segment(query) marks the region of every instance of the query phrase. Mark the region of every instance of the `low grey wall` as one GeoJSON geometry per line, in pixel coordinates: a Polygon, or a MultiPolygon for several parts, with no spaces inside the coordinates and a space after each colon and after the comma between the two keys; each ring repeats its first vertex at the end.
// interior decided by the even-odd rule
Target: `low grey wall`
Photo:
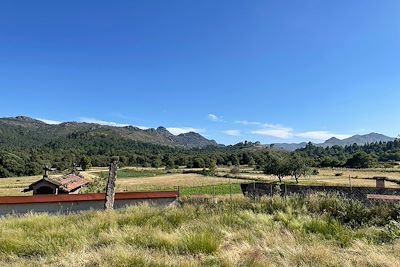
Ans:
{"type": "MultiPolygon", "coordinates": [[[[83,202],[71,202],[49,203],[36,203],[18,204],[0,205],[0,216],[3,216],[7,214],[22,214],[30,212],[35,212],[60,213],[65,214],[87,210],[104,210],[104,201],[85,201],[83,202]]],[[[175,202],[177,200],[175,198],[171,199],[165,198],[160,199],[152,199],[148,200],[144,199],[120,200],[115,200],[114,205],[114,209],[119,209],[124,208],[128,206],[138,205],[146,202],[155,205],[169,205],[175,202]]]]}
{"type": "Polygon", "coordinates": [[[321,192],[328,193],[339,194],[345,197],[357,199],[361,201],[367,201],[367,195],[370,194],[395,195],[400,195],[400,189],[394,188],[387,188],[355,187],[325,186],[316,186],[296,185],[292,184],[288,185],[284,184],[262,183],[256,183],[252,184],[241,184],[241,188],[244,195],[253,197],[270,196],[277,194],[280,194],[281,196],[297,194],[300,195],[304,195],[321,192]]]}
{"type": "MultiPolygon", "coordinates": [[[[0,205],[0,216],[12,214],[17,214],[15,215],[23,214],[31,212],[36,213],[42,213],[40,212],[50,213],[54,214],[55,213],[65,214],[74,213],[82,211],[93,210],[104,210],[104,200],[97,200],[95,201],[87,201],[65,202],[39,203],[10,204],[4,205],[0,205]]],[[[154,199],[135,199],[115,200],[114,207],[115,209],[119,209],[140,204],[147,203],[154,205],[164,206],[173,204],[176,202],[176,198],[156,198],[154,199]]]]}

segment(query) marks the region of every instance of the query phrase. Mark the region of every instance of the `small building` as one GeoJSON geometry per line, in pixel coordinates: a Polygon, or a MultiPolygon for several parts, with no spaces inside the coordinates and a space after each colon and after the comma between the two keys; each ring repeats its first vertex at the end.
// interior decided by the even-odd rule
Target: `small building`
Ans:
{"type": "Polygon", "coordinates": [[[89,183],[83,176],[73,173],[64,176],[56,177],[49,177],[47,173],[48,169],[45,167],[45,173],[42,179],[31,184],[27,189],[22,191],[25,192],[33,191],[33,195],[42,195],[47,194],[45,195],[53,194],[51,195],[68,194],[78,194],[83,187],[89,183]]]}

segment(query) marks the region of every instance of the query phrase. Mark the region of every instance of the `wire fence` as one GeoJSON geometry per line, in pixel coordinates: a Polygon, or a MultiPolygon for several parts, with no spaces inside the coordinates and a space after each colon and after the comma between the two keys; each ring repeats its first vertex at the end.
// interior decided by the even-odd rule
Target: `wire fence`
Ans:
{"type": "Polygon", "coordinates": [[[336,185],[312,184],[297,184],[291,181],[280,183],[276,181],[244,180],[240,180],[233,178],[205,179],[203,183],[197,181],[193,183],[185,182],[173,184],[154,185],[144,184],[129,185],[122,191],[139,192],[162,191],[178,191],[181,198],[190,197],[200,199],[210,199],[214,200],[221,196],[230,196],[239,195],[246,196],[256,201],[264,197],[269,197],[278,195],[285,198],[292,195],[303,195],[319,193],[336,194],[348,198],[356,199],[362,201],[368,201],[368,195],[395,196],[400,196],[400,189],[398,186],[394,188],[387,188],[384,183],[376,182],[376,187],[354,186],[350,176],[347,184],[336,185]]]}
{"type": "MultiPolygon", "coordinates": [[[[204,175],[204,170],[194,169],[189,169],[181,171],[168,171],[148,169],[121,169],[118,174],[120,181],[117,185],[117,190],[125,192],[179,191],[181,197],[211,198],[214,199],[219,196],[234,195],[244,195],[256,200],[263,197],[279,195],[285,197],[292,195],[302,195],[322,192],[326,193],[339,194],[349,198],[353,198],[365,200],[369,194],[394,195],[400,195],[399,180],[386,178],[387,185],[379,185],[375,177],[365,178],[365,174],[361,175],[353,172],[346,176],[342,170],[333,170],[329,173],[325,172],[320,175],[311,175],[302,177],[298,185],[294,179],[289,177],[285,177],[282,183],[278,182],[277,177],[265,175],[260,171],[248,170],[243,170],[239,173],[232,173],[230,169],[221,169],[211,177],[204,175]]],[[[107,176],[108,172],[102,172],[102,176],[107,176]]]]}
{"type": "Polygon", "coordinates": [[[285,198],[292,195],[298,195],[302,196],[312,194],[322,193],[339,195],[343,197],[358,200],[364,202],[368,202],[372,199],[371,196],[375,196],[374,200],[397,200],[396,196],[400,198],[400,188],[387,188],[383,186],[369,187],[354,187],[350,182],[348,186],[320,185],[304,185],[280,183],[281,184],[265,183],[258,183],[242,185],[242,190],[244,194],[255,199],[259,199],[263,197],[278,195],[285,198]]]}

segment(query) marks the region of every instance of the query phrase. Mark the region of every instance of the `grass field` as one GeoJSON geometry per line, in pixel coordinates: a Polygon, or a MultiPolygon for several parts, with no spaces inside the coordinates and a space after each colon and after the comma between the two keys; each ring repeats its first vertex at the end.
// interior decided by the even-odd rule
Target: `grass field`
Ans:
{"type": "MultiPolygon", "coordinates": [[[[176,190],[178,186],[182,188],[182,192],[193,192],[198,191],[202,194],[208,192],[213,194],[213,186],[223,185],[220,188],[226,188],[231,184],[236,184],[244,182],[259,181],[277,181],[277,178],[265,175],[259,171],[255,171],[251,168],[245,167],[241,168],[241,173],[233,175],[236,178],[226,178],[221,177],[229,173],[230,168],[218,168],[218,177],[208,177],[203,175],[192,173],[182,173],[182,169],[169,171],[170,173],[162,169],[144,168],[121,168],[118,173],[117,186],[117,191],[143,191],[166,190],[176,190]],[[190,190],[191,186],[195,189],[190,190]]],[[[375,181],[367,178],[371,178],[375,176],[383,176],[394,179],[400,180],[400,168],[386,169],[362,169],[358,170],[352,169],[328,169],[319,169],[319,174],[306,176],[300,179],[300,184],[321,185],[334,185],[349,186],[351,181],[351,186],[360,186],[375,187],[375,181]]],[[[0,195],[29,195],[32,193],[22,193],[21,191],[31,183],[41,178],[40,176],[29,177],[7,178],[0,179],[0,195]]],[[[88,179],[93,181],[98,177],[103,177],[104,181],[108,175],[107,168],[92,168],[91,170],[81,173],[88,179]]],[[[396,183],[387,182],[385,186],[395,188],[400,188],[396,183]]],[[[285,176],[284,181],[294,183],[293,179],[285,176]]],[[[226,192],[226,190],[220,189],[215,192],[226,192]]]]}
{"type": "Polygon", "coordinates": [[[61,215],[31,214],[20,217],[8,217],[0,219],[0,266],[174,266],[400,266],[400,224],[392,219],[400,214],[400,205],[382,205],[375,207],[367,207],[358,202],[348,201],[332,196],[314,196],[303,199],[289,198],[285,200],[279,197],[267,198],[255,203],[248,199],[235,197],[231,203],[220,197],[218,204],[203,204],[195,203],[190,199],[184,199],[183,207],[154,207],[143,205],[113,212],[88,212],[69,216],[61,215]]]}
{"type": "Polygon", "coordinates": [[[229,195],[242,194],[240,184],[219,184],[215,185],[198,186],[194,187],[182,187],[181,191],[181,195],[184,197],[186,196],[201,195],[229,195]]]}
{"type": "Polygon", "coordinates": [[[236,179],[221,178],[215,177],[209,177],[197,174],[169,174],[167,175],[163,175],[150,178],[143,178],[137,179],[125,178],[119,179],[117,183],[117,187],[119,191],[138,191],[161,190],[177,190],[178,186],[183,188],[196,187],[201,187],[208,186],[225,184],[234,183],[240,183],[244,181],[236,179]]]}
{"type": "MultiPolygon", "coordinates": [[[[143,169],[127,168],[123,168],[118,171],[118,178],[136,178],[153,177],[165,174],[168,173],[163,169],[143,169]]],[[[108,171],[101,171],[95,174],[97,175],[104,178],[108,177],[108,171]]]]}
{"type": "Polygon", "coordinates": [[[0,196],[15,195],[30,195],[33,193],[27,194],[28,193],[23,193],[22,190],[26,188],[32,183],[42,178],[40,177],[42,176],[31,176],[27,177],[6,178],[0,178],[0,196]]]}
{"type": "MultiPolygon", "coordinates": [[[[334,185],[349,186],[350,181],[352,186],[371,187],[375,187],[375,181],[367,178],[372,178],[376,176],[381,176],[393,179],[400,180],[400,168],[382,169],[357,169],[335,168],[326,168],[322,169],[318,169],[319,175],[310,175],[300,178],[299,183],[307,185],[311,184],[316,185],[334,185]]],[[[259,171],[255,171],[249,168],[245,169],[237,176],[242,178],[259,180],[262,181],[276,181],[278,178],[266,175],[259,171]]],[[[399,188],[399,185],[387,181],[386,186],[393,188],[399,188]]],[[[294,182],[294,180],[290,177],[285,177],[284,182],[294,182]]],[[[222,174],[226,174],[228,170],[224,169],[222,174]]]]}

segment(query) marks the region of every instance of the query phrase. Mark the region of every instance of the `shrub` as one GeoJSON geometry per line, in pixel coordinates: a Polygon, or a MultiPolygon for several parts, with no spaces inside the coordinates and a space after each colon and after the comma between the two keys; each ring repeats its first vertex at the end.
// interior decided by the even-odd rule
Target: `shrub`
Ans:
{"type": "Polygon", "coordinates": [[[385,227],[385,229],[388,235],[389,240],[392,241],[396,239],[400,238],[400,222],[393,220],[391,220],[385,227]]]}
{"type": "Polygon", "coordinates": [[[286,205],[285,201],[282,197],[275,195],[275,196],[268,198],[266,198],[262,199],[261,204],[262,210],[265,212],[270,214],[281,211],[285,211],[286,209],[286,205]]]}
{"type": "Polygon", "coordinates": [[[306,233],[313,233],[318,234],[322,236],[326,239],[332,239],[337,240],[340,244],[345,246],[349,245],[352,239],[352,234],[350,230],[340,224],[337,220],[326,218],[312,218],[311,220],[304,222],[303,228],[306,233]]]}
{"type": "Polygon", "coordinates": [[[230,170],[231,175],[232,174],[239,174],[240,172],[240,168],[238,166],[236,166],[234,167],[230,170]]]}
{"type": "Polygon", "coordinates": [[[219,247],[220,241],[213,233],[206,231],[208,232],[196,233],[188,233],[181,241],[181,249],[190,253],[202,253],[211,254],[217,251],[218,247],[219,247]]]}

